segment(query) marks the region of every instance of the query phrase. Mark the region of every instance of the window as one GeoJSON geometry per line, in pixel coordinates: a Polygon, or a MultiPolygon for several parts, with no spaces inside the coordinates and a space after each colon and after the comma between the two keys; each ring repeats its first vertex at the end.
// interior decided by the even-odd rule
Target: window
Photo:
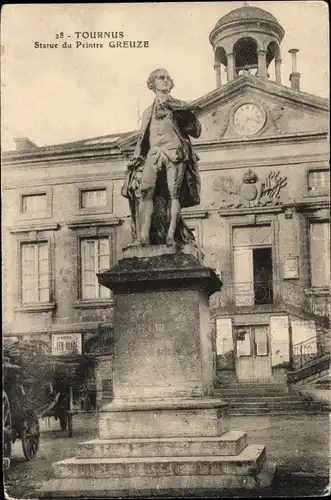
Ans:
{"type": "Polygon", "coordinates": [[[107,205],[107,192],[106,188],[102,188],[100,189],[86,190],[82,190],[81,193],[81,208],[103,207],[107,205]]]}
{"type": "Polygon", "coordinates": [[[257,325],[253,326],[239,326],[235,328],[236,346],[237,358],[251,356],[255,357],[268,356],[269,352],[268,345],[268,333],[269,327],[265,325],[257,325]]]}
{"type": "Polygon", "coordinates": [[[323,192],[327,191],[329,189],[330,181],[330,171],[326,169],[322,170],[317,170],[311,171],[309,172],[308,181],[308,191],[311,193],[317,192],[317,193],[322,191],[323,192]]]}
{"type": "Polygon", "coordinates": [[[47,242],[34,243],[22,244],[21,249],[21,270],[22,284],[21,295],[23,303],[28,303],[49,302],[50,297],[49,282],[49,251],[47,242]]]}
{"type": "Polygon", "coordinates": [[[238,328],[236,334],[236,339],[237,357],[251,356],[251,342],[250,333],[251,333],[249,328],[238,328]]]}
{"type": "Polygon", "coordinates": [[[330,226],[328,221],[322,221],[318,222],[310,222],[310,257],[311,279],[311,287],[328,287],[330,284],[330,226]]]}
{"type": "Polygon", "coordinates": [[[81,239],[81,299],[97,299],[110,297],[110,290],[99,284],[96,274],[102,271],[109,269],[110,265],[110,252],[109,237],[104,237],[96,239],[81,239]]]}
{"type": "Polygon", "coordinates": [[[256,352],[256,356],[267,356],[268,354],[268,327],[264,326],[255,326],[254,329],[255,344],[256,352]]]}
{"type": "Polygon", "coordinates": [[[24,195],[22,197],[22,204],[21,211],[22,213],[26,213],[45,212],[47,209],[47,198],[46,193],[36,193],[38,194],[24,195]]]}
{"type": "Polygon", "coordinates": [[[270,226],[261,226],[259,227],[234,228],[233,233],[233,242],[234,280],[235,302],[237,306],[252,306],[262,304],[273,304],[273,269],[270,226]]]}
{"type": "Polygon", "coordinates": [[[60,341],[58,342],[57,343],[57,350],[60,351],[64,351],[64,342],[60,341]]]}

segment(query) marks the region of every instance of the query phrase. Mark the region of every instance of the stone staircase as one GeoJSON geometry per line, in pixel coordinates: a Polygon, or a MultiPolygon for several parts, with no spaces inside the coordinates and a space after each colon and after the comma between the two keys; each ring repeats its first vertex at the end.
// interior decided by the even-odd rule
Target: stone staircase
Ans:
{"type": "Polygon", "coordinates": [[[247,383],[233,383],[228,385],[216,386],[215,394],[229,404],[229,414],[241,416],[248,415],[276,415],[319,414],[325,411],[330,411],[329,405],[320,401],[314,401],[313,398],[301,395],[297,392],[289,391],[288,386],[274,383],[249,384],[247,383]]]}

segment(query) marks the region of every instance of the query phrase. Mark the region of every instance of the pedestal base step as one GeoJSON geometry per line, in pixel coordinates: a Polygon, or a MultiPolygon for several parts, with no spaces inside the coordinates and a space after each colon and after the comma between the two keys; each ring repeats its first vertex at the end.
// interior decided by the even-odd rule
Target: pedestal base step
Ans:
{"type": "Polygon", "coordinates": [[[149,408],[146,403],[140,407],[136,405],[134,406],[111,404],[101,409],[99,420],[99,438],[104,439],[156,438],[168,437],[219,436],[228,430],[228,405],[216,398],[206,398],[179,402],[173,401],[166,406],[165,401],[158,407],[154,403],[155,409],[149,408]]]}
{"type": "Polygon", "coordinates": [[[76,458],[139,457],[166,457],[170,456],[174,457],[183,456],[217,456],[238,455],[247,445],[247,433],[233,430],[217,437],[194,437],[190,438],[186,437],[171,438],[127,439],[116,439],[106,440],[96,439],[84,442],[78,444],[76,450],[76,458]]]}
{"type": "Polygon", "coordinates": [[[175,475],[159,477],[91,478],[72,478],[54,479],[44,483],[43,487],[38,491],[38,498],[119,498],[130,497],[128,498],[165,497],[169,499],[168,495],[191,498],[198,497],[206,498],[211,491],[219,497],[221,493],[216,490],[222,490],[222,496],[228,490],[238,489],[238,496],[241,497],[240,490],[247,489],[256,489],[257,495],[260,489],[270,486],[276,469],[275,465],[266,462],[258,474],[253,473],[238,475],[231,474],[199,475],[175,475]]]}
{"type": "Polygon", "coordinates": [[[147,457],[101,458],[73,458],[54,463],[52,465],[54,472],[57,477],[96,478],[117,478],[121,477],[124,483],[127,478],[138,477],[190,476],[231,474],[229,475],[257,475],[262,468],[266,459],[265,445],[249,445],[237,455],[219,456],[147,457]]]}

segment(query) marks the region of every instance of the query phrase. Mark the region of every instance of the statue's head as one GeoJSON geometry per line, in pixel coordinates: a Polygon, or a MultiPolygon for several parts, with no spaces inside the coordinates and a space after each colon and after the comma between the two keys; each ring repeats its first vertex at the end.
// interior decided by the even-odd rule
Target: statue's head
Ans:
{"type": "Polygon", "coordinates": [[[159,68],[151,72],[147,81],[147,86],[149,90],[158,91],[164,93],[170,93],[171,89],[174,87],[174,83],[170,76],[168,72],[164,69],[159,68]]]}

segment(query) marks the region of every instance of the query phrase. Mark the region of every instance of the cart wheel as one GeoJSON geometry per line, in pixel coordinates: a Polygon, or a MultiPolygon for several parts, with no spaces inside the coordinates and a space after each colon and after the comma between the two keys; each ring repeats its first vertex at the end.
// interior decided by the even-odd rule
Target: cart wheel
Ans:
{"type": "Polygon", "coordinates": [[[68,434],[70,438],[72,437],[73,425],[73,417],[72,415],[68,415],[68,434]]]}
{"type": "Polygon", "coordinates": [[[10,458],[8,457],[3,457],[3,470],[5,471],[9,469],[10,467],[10,458]]]}
{"type": "Polygon", "coordinates": [[[66,430],[67,426],[67,419],[68,421],[67,417],[64,416],[59,418],[60,422],[60,427],[62,431],[66,430]]]}
{"type": "Polygon", "coordinates": [[[36,457],[39,448],[40,434],[39,421],[36,415],[29,415],[26,419],[24,428],[22,436],[22,447],[24,455],[27,461],[29,461],[36,457]]]}
{"type": "Polygon", "coordinates": [[[9,458],[10,460],[12,448],[12,418],[10,405],[9,400],[7,394],[3,390],[3,454],[4,458],[9,458]]]}

